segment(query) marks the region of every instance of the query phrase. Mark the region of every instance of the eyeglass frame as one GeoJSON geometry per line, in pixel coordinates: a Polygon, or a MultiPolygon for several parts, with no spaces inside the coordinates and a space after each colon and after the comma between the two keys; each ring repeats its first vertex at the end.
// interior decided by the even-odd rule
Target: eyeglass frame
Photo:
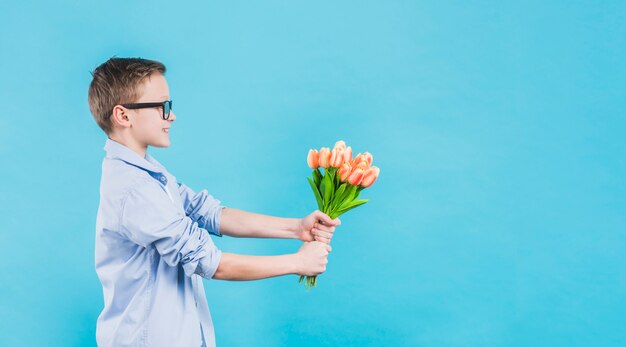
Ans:
{"type": "Polygon", "coordinates": [[[121,104],[121,107],[122,106],[129,109],[138,109],[158,107],[162,107],[162,117],[165,121],[169,119],[172,108],[172,100],[167,100],[162,102],[140,103],[135,103],[121,104]],[[165,105],[168,104],[169,106],[168,112],[166,115],[165,110],[165,105]]]}

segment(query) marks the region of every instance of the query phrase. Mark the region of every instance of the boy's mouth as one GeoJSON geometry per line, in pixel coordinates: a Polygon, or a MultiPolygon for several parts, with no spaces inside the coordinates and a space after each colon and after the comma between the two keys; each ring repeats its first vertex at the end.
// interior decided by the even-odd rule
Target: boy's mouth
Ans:
{"type": "Polygon", "coordinates": [[[163,132],[168,133],[169,133],[169,128],[163,128],[163,132]]]}

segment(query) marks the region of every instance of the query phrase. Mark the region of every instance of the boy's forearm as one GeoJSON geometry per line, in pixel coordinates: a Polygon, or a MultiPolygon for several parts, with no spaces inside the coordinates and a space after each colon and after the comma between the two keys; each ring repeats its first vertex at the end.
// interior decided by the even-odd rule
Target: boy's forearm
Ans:
{"type": "Polygon", "coordinates": [[[220,230],[221,234],[233,237],[273,238],[297,238],[297,228],[301,219],[295,218],[283,218],[253,213],[231,208],[224,208],[221,213],[220,230]]]}
{"type": "Polygon", "coordinates": [[[222,253],[220,263],[213,277],[215,279],[237,281],[255,280],[285,275],[298,273],[298,269],[297,254],[292,254],[273,256],[258,256],[242,255],[230,253],[222,253]]]}

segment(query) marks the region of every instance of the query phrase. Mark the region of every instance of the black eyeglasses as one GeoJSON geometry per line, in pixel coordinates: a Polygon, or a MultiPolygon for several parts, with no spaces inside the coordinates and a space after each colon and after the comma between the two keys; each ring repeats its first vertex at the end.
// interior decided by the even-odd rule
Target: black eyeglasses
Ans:
{"type": "Polygon", "coordinates": [[[162,116],[164,120],[168,120],[170,115],[170,112],[172,108],[172,100],[169,100],[161,102],[145,103],[137,103],[123,104],[121,105],[129,109],[140,109],[145,108],[162,107],[163,112],[162,116]]]}

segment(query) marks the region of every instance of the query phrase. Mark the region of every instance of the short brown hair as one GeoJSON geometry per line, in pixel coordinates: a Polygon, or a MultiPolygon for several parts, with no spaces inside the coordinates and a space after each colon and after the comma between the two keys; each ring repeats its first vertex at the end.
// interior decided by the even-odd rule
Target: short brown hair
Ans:
{"type": "Polygon", "coordinates": [[[97,123],[107,135],[112,131],[112,125],[110,120],[113,109],[116,105],[135,102],[140,95],[139,87],[143,82],[147,78],[154,72],[165,74],[166,68],[161,62],[139,58],[119,58],[113,57],[108,60],[96,68],[92,73],[93,79],[89,86],[88,99],[89,107],[92,114],[97,123]]]}

